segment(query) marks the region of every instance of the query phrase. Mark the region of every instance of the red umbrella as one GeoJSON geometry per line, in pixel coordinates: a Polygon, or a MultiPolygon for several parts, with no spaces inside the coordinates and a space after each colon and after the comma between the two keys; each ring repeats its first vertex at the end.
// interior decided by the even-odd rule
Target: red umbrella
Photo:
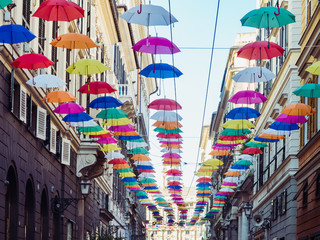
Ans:
{"type": "Polygon", "coordinates": [[[30,54],[25,54],[21,56],[11,63],[11,65],[17,68],[33,69],[46,68],[54,64],[54,62],[50,61],[47,57],[41,54],[32,53],[30,54]]]}
{"type": "Polygon", "coordinates": [[[138,169],[138,172],[143,173],[141,172],[150,173],[155,173],[155,170],[151,169],[138,169]]]}
{"type": "Polygon", "coordinates": [[[221,135],[219,139],[219,140],[226,141],[230,141],[243,140],[248,138],[244,135],[235,136],[233,135],[221,135]]]}
{"type": "Polygon", "coordinates": [[[244,149],[242,153],[243,154],[262,154],[262,152],[259,148],[253,147],[249,147],[245,149],[244,149]]]}
{"type": "Polygon", "coordinates": [[[127,164],[127,161],[123,159],[113,159],[108,162],[110,164],[127,164]]]}
{"type": "Polygon", "coordinates": [[[177,181],[171,181],[170,183],[169,181],[167,185],[174,186],[182,185],[181,184],[181,182],[177,181]]]}
{"type": "Polygon", "coordinates": [[[165,99],[158,99],[151,102],[148,106],[148,108],[158,110],[168,110],[166,111],[178,110],[182,109],[181,105],[174,100],[163,98],[165,99]]]}
{"type": "Polygon", "coordinates": [[[107,134],[97,135],[89,135],[90,138],[100,138],[107,137],[111,137],[114,135],[111,133],[105,133],[107,134]]]}
{"type": "Polygon", "coordinates": [[[255,42],[246,44],[246,45],[241,48],[238,52],[238,57],[248,59],[248,60],[269,59],[274,58],[272,57],[282,56],[285,50],[282,47],[275,43],[266,41],[257,41],[255,42]]]}
{"type": "Polygon", "coordinates": [[[43,1],[39,7],[33,15],[35,17],[36,17],[49,21],[65,21],[69,22],[76,19],[84,17],[84,10],[80,6],[75,3],[71,1],[63,0],[46,0],[48,1],[43,1]]]}
{"type": "Polygon", "coordinates": [[[179,134],[172,134],[158,133],[156,136],[159,138],[171,138],[175,139],[176,138],[181,138],[183,137],[179,134]]]}
{"type": "Polygon", "coordinates": [[[115,89],[109,84],[105,82],[99,81],[95,81],[93,82],[87,83],[78,89],[79,92],[83,93],[92,94],[96,94],[111,93],[117,91],[116,89],[115,89]]]}
{"type": "Polygon", "coordinates": [[[182,172],[180,170],[176,169],[171,169],[167,171],[166,174],[172,176],[181,176],[182,174],[182,172]]]}
{"type": "Polygon", "coordinates": [[[208,182],[206,183],[211,182],[212,182],[212,179],[207,177],[203,177],[199,178],[196,182],[200,182],[205,183],[208,182]]]}

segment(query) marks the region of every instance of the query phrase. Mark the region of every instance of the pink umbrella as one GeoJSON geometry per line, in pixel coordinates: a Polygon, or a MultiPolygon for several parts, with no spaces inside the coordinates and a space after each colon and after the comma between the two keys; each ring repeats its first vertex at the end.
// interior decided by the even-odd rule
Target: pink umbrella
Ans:
{"type": "Polygon", "coordinates": [[[59,114],[69,114],[80,113],[85,111],[85,108],[78,104],[73,102],[68,102],[60,105],[52,111],[59,114]]]}
{"type": "Polygon", "coordinates": [[[176,144],[183,144],[183,142],[179,141],[173,142],[175,141],[160,141],[159,143],[170,145],[171,144],[175,145],[176,144]]]}
{"type": "Polygon", "coordinates": [[[108,128],[109,131],[120,132],[129,132],[137,130],[135,128],[135,127],[129,124],[125,125],[112,126],[108,128]]]}
{"type": "Polygon", "coordinates": [[[264,95],[258,92],[250,90],[243,90],[245,91],[240,91],[233,95],[228,101],[237,104],[248,104],[261,103],[266,101],[267,99],[264,95]]]}
{"type": "Polygon", "coordinates": [[[97,142],[100,144],[111,144],[119,142],[117,141],[118,140],[113,137],[102,137],[104,138],[99,138],[97,142]]]}
{"type": "Polygon", "coordinates": [[[287,115],[282,113],[274,120],[276,121],[288,123],[305,123],[309,120],[304,116],[287,115]]]}
{"type": "Polygon", "coordinates": [[[166,153],[161,156],[164,158],[181,158],[181,156],[179,154],[175,153],[166,153]]]}
{"type": "Polygon", "coordinates": [[[215,150],[229,150],[234,148],[234,146],[226,146],[228,147],[224,146],[225,147],[217,146],[213,146],[212,149],[215,150]]]}
{"type": "Polygon", "coordinates": [[[246,44],[246,45],[241,48],[238,52],[238,57],[248,59],[248,60],[269,59],[274,58],[272,57],[282,56],[285,50],[280,46],[275,43],[266,41],[257,41],[255,42],[246,44]]]}
{"type": "Polygon", "coordinates": [[[182,109],[181,105],[174,100],[170,99],[169,99],[163,98],[165,99],[158,99],[151,102],[148,106],[148,108],[158,110],[163,110],[167,111],[178,110],[182,109]]]}
{"type": "Polygon", "coordinates": [[[223,182],[223,184],[221,185],[228,186],[238,186],[236,183],[232,182],[223,182]]]}
{"type": "Polygon", "coordinates": [[[164,133],[158,133],[156,136],[159,138],[170,138],[174,139],[177,138],[181,138],[183,137],[179,134],[175,134],[171,133],[168,134],[164,133]]]}
{"type": "Polygon", "coordinates": [[[166,173],[167,175],[174,176],[182,176],[182,172],[180,170],[176,169],[169,169],[166,173]]]}
{"type": "Polygon", "coordinates": [[[181,51],[180,50],[174,43],[165,38],[159,37],[149,37],[144,39],[143,39],[136,43],[132,48],[133,49],[139,52],[149,53],[154,54],[173,54],[181,51]]]}

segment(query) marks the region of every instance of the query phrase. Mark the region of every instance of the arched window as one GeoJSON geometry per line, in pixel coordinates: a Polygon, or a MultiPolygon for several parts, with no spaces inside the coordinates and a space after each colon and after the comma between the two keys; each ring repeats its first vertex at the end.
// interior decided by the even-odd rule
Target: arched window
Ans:
{"type": "Polygon", "coordinates": [[[8,240],[13,239],[17,239],[18,219],[18,182],[16,173],[13,167],[10,167],[7,175],[6,182],[7,186],[5,200],[6,201],[5,206],[5,239],[8,240]]]}
{"type": "Polygon", "coordinates": [[[25,198],[25,220],[24,224],[25,228],[25,240],[33,240],[35,235],[34,233],[35,231],[35,198],[34,193],[35,195],[34,187],[32,182],[29,178],[27,181],[26,187],[25,198]]]}
{"type": "Polygon", "coordinates": [[[44,189],[42,192],[41,198],[41,202],[40,217],[41,217],[40,221],[40,239],[43,240],[47,240],[49,237],[49,230],[48,232],[49,226],[49,213],[48,202],[48,198],[46,190],[44,189]]]}

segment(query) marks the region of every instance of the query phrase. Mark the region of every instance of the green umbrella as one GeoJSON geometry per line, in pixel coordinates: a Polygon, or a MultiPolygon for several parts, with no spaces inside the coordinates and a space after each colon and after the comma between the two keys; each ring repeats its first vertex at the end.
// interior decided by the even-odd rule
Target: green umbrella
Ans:
{"type": "Polygon", "coordinates": [[[239,160],[233,163],[236,165],[245,165],[250,166],[248,165],[253,165],[250,161],[246,160],[239,160]]]}
{"type": "Polygon", "coordinates": [[[215,196],[214,199],[227,199],[227,196],[219,195],[217,196],[215,196]]]}
{"type": "Polygon", "coordinates": [[[301,86],[294,90],[293,93],[298,96],[313,98],[319,98],[320,96],[320,84],[310,83],[301,86]]]}
{"type": "Polygon", "coordinates": [[[1,0],[0,3],[0,9],[2,9],[8,5],[8,4],[12,3],[12,0],[1,0]]]}
{"type": "Polygon", "coordinates": [[[90,127],[78,127],[77,131],[78,130],[80,132],[88,133],[89,132],[98,132],[104,130],[100,125],[96,125],[98,126],[90,127]]]}
{"type": "Polygon", "coordinates": [[[136,192],[136,196],[147,196],[147,193],[142,191],[138,192],[136,192]]]}
{"type": "Polygon", "coordinates": [[[246,143],[245,146],[250,147],[259,147],[257,148],[263,147],[267,147],[268,145],[266,143],[254,141],[250,141],[246,143]]]}
{"type": "Polygon", "coordinates": [[[140,183],[143,183],[141,184],[146,183],[152,183],[157,182],[155,179],[151,178],[145,178],[141,180],[140,183]]]}
{"type": "Polygon", "coordinates": [[[139,138],[141,139],[135,139],[125,140],[128,142],[145,142],[143,138],[139,138]]]}
{"type": "Polygon", "coordinates": [[[123,182],[124,185],[137,185],[139,183],[135,182],[123,182]]]}
{"type": "Polygon", "coordinates": [[[221,133],[221,135],[236,135],[234,136],[245,135],[250,133],[252,132],[248,129],[233,129],[228,128],[224,129],[221,133]]]}
{"type": "Polygon", "coordinates": [[[125,168],[127,169],[117,169],[116,172],[121,173],[133,172],[134,171],[130,168],[125,168]]]}
{"type": "Polygon", "coordinates": [[[170,130],[163,128],[155,128],[154,131],[157,132],[168,134],[171,133],[173,134],[182,133],[183,131],[179,129],[180,128],[170,130]]]}
{"type": "Polygon", "coordinates": [[[127,152],[130,154],[149,154],[149,153],[146,149],[142,148],[134,148],[129,151],[127,152]]]}
{"type": "Polygon", "coordinates": [[[210,190],[210,187],[197,187],[196,190],[210,190]]]}
{"type": "Polygon", "coordinates": [[[163,198],[160,197],[158,198],[153,199],[156,201],[167,201],[163,198]]]}
{"type": "Polygon", "coordinates": [[[320,61],[316,61],[318,62],[314,62],[311,66],[306,69],[306,71],[307,71],[314,75],[320,75],[320,61]]]}
{"type": "Polygon", "coordinates": [[[126,112],[120,109],[111,108],[109,109],[104,109],[96,115],[96,118],[109,119],[118,119],[125,118],[129,115],[126,112]]]}
{"type": "Polygon", "coordinates": [[[281,27],[288,24],[296,22],[295,21],[295,15],[283,8],[280,8],[280,14],[276,16],[275,12],[278,13],[278,8],[274,7],[262,7],[258,9],[255,9],[249,12],[240,20],[243,27],[244,26],[245,26],[257,28],[266,28],[281,27]]]}

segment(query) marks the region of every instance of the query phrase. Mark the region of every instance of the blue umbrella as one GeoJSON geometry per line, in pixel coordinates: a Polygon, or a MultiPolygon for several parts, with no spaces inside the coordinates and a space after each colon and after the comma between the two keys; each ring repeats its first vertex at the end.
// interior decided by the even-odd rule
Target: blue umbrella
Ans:
{"type": "Polygon", "coordinates": [[[249,166],[245,165],[235,165],[231,166],[231,169],[241,170],[245,170],[251,168],[249,166]]]}
{"type": "Polygon", "coordinates": [[[136,178],[132,177],[125,177],[120,180],[123,182],[137,182],[136,178]]]}
{"type": "Polygon", "coordinates": [[[212,186],[212,184],[210,183],[199,183],[195,186],[201,187],[208,186],[212,186]]]}
{"type": "Polygon", "coordinates": [[[94,99],[88,106],[91,108],[113,108],[118,107],[123,105],[124,104],[117,99],[113,97],[109,96],[104,96],[94,99]]]}
{"type": "Polygon", "coordinates": [[[200,197],[210,196],[212,194],[208,193],[203,193],[205,194],[198,194],[195,196],[200,197]]]}
{"type": "Polygon", "coordinates": [[[139,165],[135,167],[138,169],[154,169],[154,167],[153,166],[139,165]]]}
{"type": "Polygon", "coordinates": [[[140,196],[138,197],[136,198],[138,199],[148,199],[148,196],[140,196]]]}
{"type": "Polygon", "coordinates": [[[154,190],[159,188],[156,186],[148,186],[147,188],[147,186],[143,188],[146,190],[154,190]]]}
{"type": "Polygon", "coordinates": [[[260,116],[260,113],[256,110],[251,108],[245,107],[238,107],[240,108],[235,108],[230,111],[226,116],[226,118],[233,119],[245,119],[256,118],[260,116]]]}
{"type": "Polygon", "coordinates": [[[8,25],[4,25],[0,26],[0,42],[3,43],[13,44],[25,42],[28,42],[32,40],[36,37],[33,33],[23,26],[21,25],[15,24],[12,24],[8,25]]]}
{"type": "Polygon", "coordinates": [[[88,121],[94,118],[92,117],[86,113],[84,112],[80,112],[82,113],[78,113],[70,114],[66,115],[62,120],[66,122],[83,122],[88,121]]]}
{"type": "Polygon", "coordinates": [[[178,185],[176,186],[170,186],[170,185],[166,188],[170,189],[168,188],[173,189],[181,189],[183,187],[178,185]]]}
{"type": "Polygon", "coordinates": [[[297,130],[299,129],[299,126],[295,123],[288,123],[276,121],[270,125],[270,128],[276,130],[288,131],[297,130]]]}
{"type": "Polygon", "coordinates": [[[183,74],[180,70],[173,66],[165,63],[154,63],[156,64],[151,64],[144,68],[139,74],[149,78],[161,78],[161,79],[177,77],[181,76],[183,74]]]}
{"type": "Polygon", "coordinates": [[[257,137],[254,138],[255,141],[264,142],[277,142],[280,140],[278,139],[269,139],[257,137]]]}
{"type": "Polygon", "coordinates": [[[140,136],[119,136],[119,140],[127,141],[130,140],[135,140],[143,138],[140,136]]]}

